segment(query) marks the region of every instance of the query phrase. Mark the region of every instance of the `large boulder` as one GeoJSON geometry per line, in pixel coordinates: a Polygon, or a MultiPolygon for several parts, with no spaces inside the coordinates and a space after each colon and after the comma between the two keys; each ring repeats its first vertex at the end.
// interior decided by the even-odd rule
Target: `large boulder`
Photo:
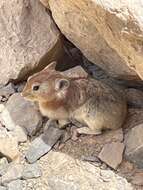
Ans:
{"type": "Polygon", "coordinates": [[[104,190],[117,190],[121,189],[128,190],[133,190],[133,187],[126,180],[126,179],[119,176],[112,171],[110,170],[103,170],[89,163],[74,159],[71,157],[65,154],[57,152],[52,151],[47,155],[46,155],[41,159],[40,160],[40,165],[43,170],[43,172],[45,179],[47,179],[48,186],[47,189],[52,190],[83,190],[99,190],[97,189],[104,190]]]}
{"type": "Polygon", "coordinates": [[[5,84],[11,79],[20,79],[24,77],[28,73],[31,71],[40,69],[53,60],[58,58],[61,54],[62,49],[61,45],[60,34],[49,14],[41,4],[39,1],[31,0],[18,0],[20,1],[14,0],[9,1],[7,0],[1,0],[0,3],[0,64],[0,84],[5,84]]]}
{"type": "MultiPolygon", "coordinates": [[[[102,0],[101,1],[95,0],[77,0],[79,1],[71,0],[46,0],[49,5],[54,19],[57,24],[64,35],[78,47],[89,60],[93,62],[98,64],[108,71],[113,76],[118,76],[126,78],[137,78],[138,74],[143,79],[143,50],[142,46],[143,40],[143,8],[141,0],[134,0],[131,2],[130,0],[124,1],[118,0],[120,1],[102,0]]],[[[44,4],[45,0],[41,0],[44,4]]]]}

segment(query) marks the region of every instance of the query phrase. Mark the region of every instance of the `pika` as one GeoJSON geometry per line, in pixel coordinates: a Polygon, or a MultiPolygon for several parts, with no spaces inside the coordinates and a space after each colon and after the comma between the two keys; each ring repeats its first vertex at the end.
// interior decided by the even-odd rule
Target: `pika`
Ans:
{"type": "Polygon", "coordinates": [[[35,74],[28,79],[23,91],[22,96],[29,100],[38,102],[40,111],[43,115],[48,117],[49,119],[58,120],[61,125],[68,123],[72,119],[82,123],[84,127],[78,128],[77,131],[80,134],[87,134],[94,135],[101,134],[103,129],[116,129],[122,126],[126,117],[127,109],[127,104],[125,99],[122,94],[109,86],[98,80],[93,79],[88,77],[74,77],[65,75],[64,72],[60,72],[55,70],[56,62],[53,62],[40,72],[35,74]]]}

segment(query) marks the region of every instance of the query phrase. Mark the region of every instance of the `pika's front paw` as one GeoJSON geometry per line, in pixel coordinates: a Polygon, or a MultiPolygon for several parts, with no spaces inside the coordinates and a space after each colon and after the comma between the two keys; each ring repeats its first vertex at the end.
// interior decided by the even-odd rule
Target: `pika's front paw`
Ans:
{"type": "Polygon", "coordinates": [[[66,126],[71,122],[68,120],[58,120],[58,125],[60,129],[66,128],[66,126]]]}

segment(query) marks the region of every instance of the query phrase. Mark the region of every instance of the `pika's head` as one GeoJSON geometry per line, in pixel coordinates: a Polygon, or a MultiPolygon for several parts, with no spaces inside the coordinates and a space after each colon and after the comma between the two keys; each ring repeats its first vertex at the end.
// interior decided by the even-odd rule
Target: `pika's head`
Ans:
{"type": "Polygon", "coordinates": [[[53,62],[50,64],[45,68],[41,71],[28,78],[27,82],[23,90],[22,95],[25,98],[31,101],[45,102],[49,102],[54,100],[57,99],[63,99],[67,95],[69,86],[70,86],[70,79],[62,74],[61,72],[55,70],[56,62],[53,62]]]}

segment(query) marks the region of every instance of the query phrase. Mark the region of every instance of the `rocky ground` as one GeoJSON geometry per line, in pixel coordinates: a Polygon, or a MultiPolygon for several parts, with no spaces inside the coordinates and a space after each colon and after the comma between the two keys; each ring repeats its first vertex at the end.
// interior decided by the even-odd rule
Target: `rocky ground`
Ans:
{"type": "MultiPolygon", "coordinates": [[[[123,189],[128,190],[132,189],[139,190],[143,189],[143,163],[142,159],[143,145],[143,109],[135,108],[129,108],[128,117],[123,129],[119,129],[115,131],[105,131],[102,135],[96,136],[90,136],[82,135],[76,138],[72,133],[76,125],[72,124],[66,129],[60,130],[55,122],[51,122],[47,121],[47,118],[43,118],[40,113],[37,106],[25,100],[20,94],[21,91],[25,83],[17,84],[16,85],[9,83],[8,85],[0,89],[1,104],[0,105],[0,153],[0,174],[1,184],[0,189],[5,190],[31,190],[80,190],[112,189],[114,190],[123,189]]],[[[134,93],[130,93],[130,98],[133,103],[134,93]]],[[[138,101],[142,101],[142,99],[138,99],[138,101]]]]}

